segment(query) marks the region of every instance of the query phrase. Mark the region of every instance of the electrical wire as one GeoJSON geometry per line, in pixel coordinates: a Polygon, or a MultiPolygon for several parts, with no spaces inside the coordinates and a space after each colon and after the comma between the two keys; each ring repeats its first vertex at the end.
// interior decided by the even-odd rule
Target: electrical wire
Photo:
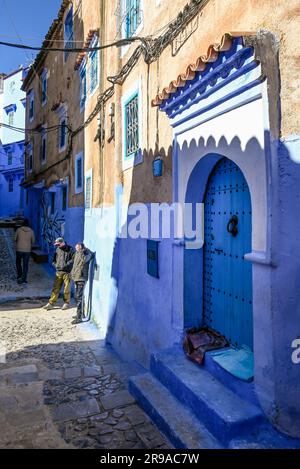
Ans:
{"type": "Polygon", "coordinates": [[[81,48],[76,47],[72,48],[46,47],[39,47],[22,44],[13,43],[4,41],[0,41],[0,45],[8,47],[21,49],[28,50],[48,52],[64,52],[73,53],[88,52],[92,52],[102,50],[116,46],[117,47],[121,47],[138,41],[143,43],[147,43],[148,38],[140,37],[136,36],[131,38],[123,39],[107,44],[100,46],[81,48]]]}
{"type": "MultiPolygon", "coordinates": [[[[93,110],[88,117],[85,122],[76,129],[68,133],[68,145],[66,155],[61,160],[57,161],[50,166],[39,172],[40,175],[50,170],[55,166],[70,158],[73,146],[73,138],[80,132],[86,128],[99,113],[105,104],[114,94],[116,85],[122,85],[133,68],[134,68],[141,56],[143,56],[145,63],[150,64],[158,59],[164,50],[177,36],[182,30],[205,6],[211,0],[191,0],[189,4],[176,17],[174,21],[170,22],[167,31],[153,40],[150,35],[146,38],[137,37],[128,39],[127,44],[139,40],[143,43],[136,48],[136,49],[117,75],[112,77],[106,77],[113,84],[98,96],[97,103],[93,110]]],[[[120,40],[105,46],[100,46],[96,48],[87,48],[79,51],[101,50],[116,45],[125,45],[124,40],[120,40]]],[[[24,182],[24,185],[29,186],[34,177],[24,182]]],[[[63,52],[67,49],[61,49],[63,52]]],[[[74,48],[70,51],[74,52],[74,48]]]]}

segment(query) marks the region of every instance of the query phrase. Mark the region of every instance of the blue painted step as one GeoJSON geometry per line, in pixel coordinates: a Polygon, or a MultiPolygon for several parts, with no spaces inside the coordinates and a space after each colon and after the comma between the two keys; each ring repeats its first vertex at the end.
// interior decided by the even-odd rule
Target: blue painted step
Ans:
{"type": "Polygon", "coordinates": [[[129,379],[129,390],[139,403],[144,410],[158,426],[176,448],[189,449],[215,449],[223,447],[219,443],[189,410],[178,402],[162,384],[149,373],[132,377],[129,379]]]}
{"type": "Polygon", "coordinates": [[[260,409],[252,403],[241,398],[215,378],[207,371],[188,360],[179,348],[173,348],[152,354],[150,368],[152,373],[167,389],[199,419],[216,438],[226,445],[229,441],[238,436],[247,435],[250,431],[265,420],[260,409]]]}

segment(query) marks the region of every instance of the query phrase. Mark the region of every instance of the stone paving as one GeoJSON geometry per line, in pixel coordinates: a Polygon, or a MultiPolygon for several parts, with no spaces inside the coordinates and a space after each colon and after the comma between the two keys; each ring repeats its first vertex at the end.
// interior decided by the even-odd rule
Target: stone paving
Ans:
{"type": "Polygon", "coordinates": [[[90,324],[75,326],[71,324],[75,309],[64,311],[58,308],[48,312],[42,309],[43,302],[40,300],[20,301],[0,305],[0,448],[82,448],[115,449],[166,449],[171,447],[155,426],[135,402],[127,390],[128,377],[143,371],[135,364],[122,362],[114,353],[99,337],[97,329],[90,324]]]}
{"type": "Polygon", "coordinates": [[[46,296],[48,296],[52,288],[53,280],[53,274],[50,267],[47,265],[36,264],[32,259],[30,260],[28,280],[28,285],[17,285],[17,274],[15,264],[15,256],[14,229],[10,228],[0,228],[0,303],[25,298],[40,298],[46,296]]]}

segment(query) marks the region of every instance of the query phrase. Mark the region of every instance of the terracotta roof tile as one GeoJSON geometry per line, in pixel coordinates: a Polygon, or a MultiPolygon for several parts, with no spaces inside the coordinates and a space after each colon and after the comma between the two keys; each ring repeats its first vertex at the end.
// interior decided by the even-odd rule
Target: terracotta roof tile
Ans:
{"type": "Polygon", "coordinates": [[[170,95],[176,92],[180,87],[184,87],[187,81],[195,79],[196,72],[204,71],[208,63],[216,62],[218,60],[220,52],[228,51],[231,48],[234,38],[246,36],[251,36],[257,34],[252,32],[228,32],[223,35],[219,43],[212,44],[208,47],[207,54],[199,56],[194,63],[189,64],[184,73],[181,74],[166,87],[151,101],[152,107],[159,106],[166,100],[170,98],[170,95]]]}
{"type": "MultiPolygon", "coordinates": [[[[83,48],[88,48],[90,45],[93,39],[95,34],[99,35],[99,29],[91,29],[88,34],[86,38],[84,43],[83,48]]],[[[77,57],[74,69],[77,70],[79,69],[82,62],[86,56],[88,54],[85,52],[80,52],[77,57]]]]}

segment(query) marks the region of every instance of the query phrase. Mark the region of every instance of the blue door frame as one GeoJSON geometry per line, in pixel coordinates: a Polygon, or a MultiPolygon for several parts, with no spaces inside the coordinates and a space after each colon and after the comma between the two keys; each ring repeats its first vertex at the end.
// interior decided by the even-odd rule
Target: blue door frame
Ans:
{"type": "Polygon", "coordinates": [[[203,268],[203,323],[223,334],[232,345],[239,346],[245,345],[253,349],[253,319],[252,296],[252,265],[243,259],[245,254],[251,252],[252,215],[250,193],[246,180],[237,165],[227,158],[223,158],[217,163],[209,179],[204,200],[205,206],[203,268]]]}

